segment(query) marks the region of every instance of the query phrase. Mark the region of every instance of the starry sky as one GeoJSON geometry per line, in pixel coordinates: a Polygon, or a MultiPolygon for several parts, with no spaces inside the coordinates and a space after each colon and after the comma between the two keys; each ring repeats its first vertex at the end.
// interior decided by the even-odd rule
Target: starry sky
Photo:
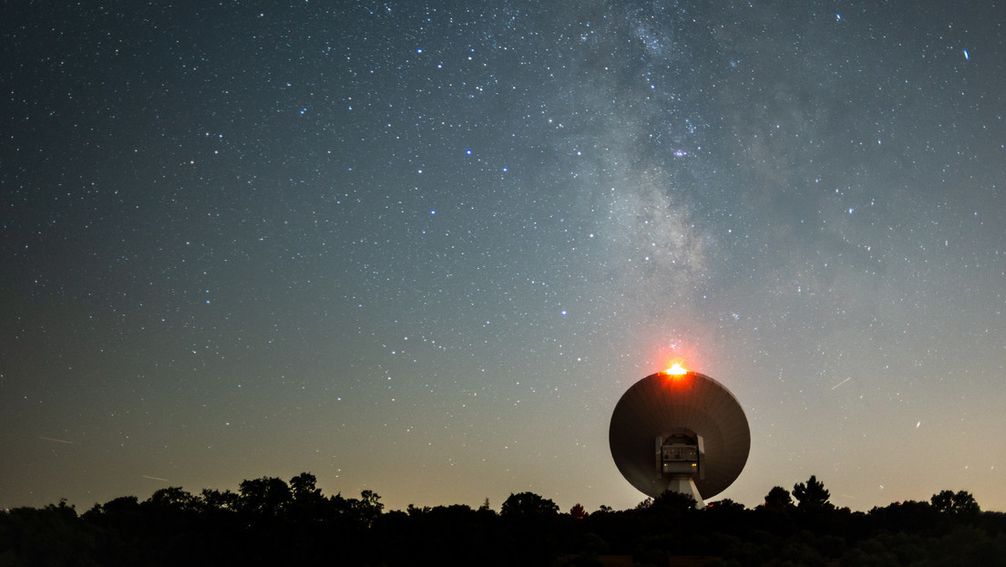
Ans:
{"type": "Polygon", "coordinates": [[[64,497],[81,509],[126,493],[144,497],[165,486],[233,488],[243,479],[312,471],[327,494],[375,490],[389,508],[455,503],[499,505],[512,492],[532,490],[561,505],[632,507],[645,497],[621,478],[610,457],[607,433],[612,408],[629,385],[677,359],[727,385],[745,408],[753,437],[748,466],[723,496],[754,507],[775,484],[787,487],[816,473],[838,505],[863,510],[948,489],[969,489],[985,509],[1006,510],[1006,46],[1006,8],[993,2],[580,2],[12,2],[0,7],[2,109],[0,121],[0,506],[43,505],[64,497]]]}

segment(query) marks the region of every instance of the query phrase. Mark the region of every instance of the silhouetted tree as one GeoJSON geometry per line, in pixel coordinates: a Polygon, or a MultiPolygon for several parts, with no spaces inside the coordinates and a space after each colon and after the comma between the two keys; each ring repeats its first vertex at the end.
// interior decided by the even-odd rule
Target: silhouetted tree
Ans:
{"type": "Polygon", "coordinates": [[[556,516],[559,510],[558,506],[551,500],[531,492],[522,492],[515,494],[511,493],[502,505],[501,512],[501,516],[510,518],[517,517],[531,518],[556,516]]]}
{"type": "Polygon", "coordinates": [[[727,498],[713,502],[707,504],[703,510],[703,519],[712,530],[729,533],[735,533],[743,530],[746,520],[749,516],[747,508],[742,504],[727,498]]]}
{"type": "Polygon", "coordinates": [[[730,565],[879,564],[1006,565],[1006,513],[982,512],[969,492],[940,491],[928,502],[906,502],[873,509],[867,514],[832,507],[822,483],[814,477],[793,487],[803,512],[780,514],[765,510],[793,506],[788,492],[775,486],[757,511],[727,499],[713,502],[700,512],[687,495],[665,493],[638,510],[615,511],[605,505],[589,516],[579,503],[562,516],[553,501],[529,492],[510,495],[498,515],[486,503],[477,511],[466,505],[409,507],[407,512],[386,512],[378,494],[364,490],[359,498],[325,497],[310,473],[301,473],[287,483],[270,477],[242,482],[240,492],[205,490],[197,497],[177,487],[166,487],[140,503],[134,496],[114,499],[79,516],[67,505],[0,510],[0,566],[66,566],[271,565],[364,565],[463,564],[580,565],[597,564],[597,554],[612,554],[654,564],[666,564],[669,556],[692,555],[709,557],[709,564],[730,565]],[[826,508],[829,513],[807,513],[826,508]]]}
{"type": "Polygon", "coordinates": [[[104,504],[97,504],[85,514],[106,515],[137,515],[139,512],[139,505],[138,498],[134,496],[125,496],[112,499],[104,504]]]}
{"type": "Polygon", "coordinates": [[[588,514],[584,507],[580,503],[576,503],[569,511],[571,517],[575,520],[582,520],[588,517],[588,514]]]}
{"type": "Polygon", "coordinates": [[[229,490],[221,491],[214,489],[204,489],[201,494],[201,501],[204,508],[211,510],[232,512],[239,510],[240,500],[240,496],[229,490]]]}
{"type": "Polygon", "coordinates": [[[781,511],[789,509],[793,507],[793,503],[789,491],[779,486],[774,486],[765,497],[764,508],[775,511],[781,511]]]}
{"type": "Polygon", "coordinates": [[[283,480],[273,477],[262,477],[264,478],[242,481],[239,487],[240,500],[239,505],[242,512],[256,516],[265,517],[279,517],[285,510],[291,500],[292,494],[289,486],[283,480]]]}
{"type": "Polygon", "coordinates": [[[303,472],[291,478],[289,485],[292,495],[295,500],[312,500],[321,496],[321,491],[316,486],[316,476],[307,472],[303,472]]]}
{"type": "Polygon", "coordinates": [[[410,503],[407,507],[406,512],[408,516],[418,516],[423,514],[427,514],[431,511],[431,507],[427,506],[418,507],[410,503]]]}
{"type": "Polygon", "coordinates": [[[30,566],[94,565],[95,561],[90,561],[95,544],[93,530],[89,526],[81,524],[74,508],[61,499],[58,505],[48,505],[41,509],[27,508],[17,508],[0,512],[0,565],[30,566]]]}
{"type": "Polygon", "coordinates": [[[964,514],[968,515],[973,514],[978,514],[981,510],[979,505],[973,495],[969,492],[961,490],[956,493],[953,500],[954,508],[958,514],[964,514]]]}
{"type": "Polygon", "coordinates": [[[709,503],[706,508],[708,511],[733,512],[742,512],[748,510],[744,505],[729,498],[725,498],[715,502],[709,503]]]}
{"type": "Polygon", "coordinates": [[[914,501],[909,501],[893,503],[885,507],[875,507],[868,513],[872,524],[878,528],[889,532],[910,531],[916,532],[939,527],[940,519],[936,511],[928,502],[914,501]]]}
{"type": "Polygon", "coordinates": [[[483,512],[492,510],[489,499],[490,498],[486,497],[483,502],[478,509],[479,511],[483,512]]]}
{"type": "Polygon", "coordinates": [[[815,475],[811,475],[806,483],[798,483],[794,485],[792,494],[798,501],[798,509],[805,510],[813,511],[833,508],[833,506],[829,501],[830,493],[821,482],[817,480],[815,475]]]}
{"type": "Polygon", "coordinates": [[[328,500],[322,495],[321,490],[316,487],[316,477],[312,474],[305,472],[291,478],[290,484],[292,499],[289,505],[289,511],[292,519],[301,523],[321,521],[325,516],[328,500]]]}
{"type": "Polygon", "coordinates": [[[179,511],[194,511],[197,507],[197,498],[180,487],[167,487],[154,492],[144,505],[151,506],[159,509],[179,511]]]}
{"type": "Polygon", "coordinates": [[[932,507],[939,512],[960,515],[973,515],[980,512],[980,508],[977,502],[971,493],[962,490],[955,493],[949,490],[943,490],[938,493],[933,495],[930,500],[932,507]]]}
{"type": "Polygon", "coordinates": [[[384,507],[383,503],[380,502],[380,496],[371,490],[362,490],[360,500],[350,499],[350,503],[351,509],[355,512],[356,518],[362,522],[364,526],[370,526],[380,515],[384,507]]]}
{"type": "Polygon", "coordinates": [[[658,514],[678,517],[695,511],[696,503],[695,499],[690,495],[668,490],[666,490],[654,499],[646,511],[658,514]]]}
{"type": "Polygon", "coordinates": [[[935,494],[930,498],[930,502],[934,509],[942,513],[948,513],[952,511],[953,505],[953,498],[954,494],[953,491],[947,490],[943,490],[935,494]]]}

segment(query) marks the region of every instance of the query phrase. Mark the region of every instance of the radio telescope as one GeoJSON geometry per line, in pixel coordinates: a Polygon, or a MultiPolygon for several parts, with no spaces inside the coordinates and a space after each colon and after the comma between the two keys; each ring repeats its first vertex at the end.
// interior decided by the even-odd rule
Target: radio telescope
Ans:
{"type": "Polygon", "coordinates": [[[619,471],[634,487],[650,497],[656,497],[668,490],[692,496],[699,507],[703,506],[703,498],[711,498],[724,490],[738,477],[746,462],[750,447],[750,430],[743,410],[735,398],[722,384],[703,374],[687,371],[676,364],[666,371],[655,373],[636,382],[622,395],[613,412],[609,430],[609,442],[612,456],[619,471]]]}

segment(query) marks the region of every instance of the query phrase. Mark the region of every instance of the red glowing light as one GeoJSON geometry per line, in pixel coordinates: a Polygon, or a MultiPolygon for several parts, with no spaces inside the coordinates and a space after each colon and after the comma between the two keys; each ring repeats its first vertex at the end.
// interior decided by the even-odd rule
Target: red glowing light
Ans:
{"type": "Polygon", "coordinates": [[[664,371],[666,375],[675,376],[682,376],[686,375],[688,371],[678,362],[674,362],[671,366],[664,371]]]}

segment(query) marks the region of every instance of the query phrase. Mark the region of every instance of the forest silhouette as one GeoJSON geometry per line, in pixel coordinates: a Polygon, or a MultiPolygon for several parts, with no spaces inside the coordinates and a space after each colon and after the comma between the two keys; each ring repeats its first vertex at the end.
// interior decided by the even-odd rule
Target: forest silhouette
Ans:
{"type": "Polygon", "coordinates": [[[242,481],[237,492],[206,489],[196,496],[178,487],[163,488],[141,503],[134,495],[116,498],[80,514],[64,501],[41,508],[24,507],[0,511],[0,566],[403,565],[431,564],[518,565],[1006,565],[1006,513],[982,512],[972,494],[943,490],[926,501],[899,502],[862,512],[833,506],[828,489],[814,476],[793,486],[792,492],[776,485],[753,510],[726,498],[696,510],[692,498],[671,492],[619,512],[605,506],[591,513],[578,503],[564,514],[552,500],[530,492],[512,493],[496,512],[487,500],[477,509],[457,504],[386,512],[378,494],[364,490],[358,498],[323,495],[311,473],[301,473],[288,481],[270,477],[242,481]]]}

